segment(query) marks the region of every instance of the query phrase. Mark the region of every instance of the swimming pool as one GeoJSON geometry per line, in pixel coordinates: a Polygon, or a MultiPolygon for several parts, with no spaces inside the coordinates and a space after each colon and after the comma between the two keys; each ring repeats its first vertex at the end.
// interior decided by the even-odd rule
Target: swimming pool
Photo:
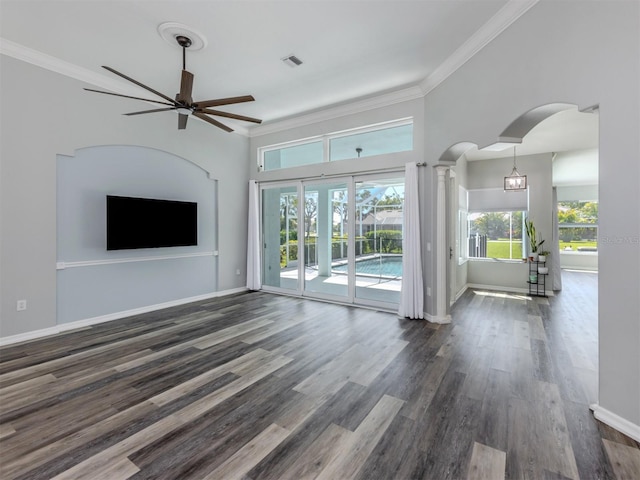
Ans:
{"type": "MultiPolygon", "coordinates": [[[[380,256],[373,258],[369,258],[360,260],[356,260],[356,274],[379,277],[394,278],[402,278],[402,256],[398,255],[391,256],[380,256]]],[[[347,264],[340,264],[332,267],[332,270],[339,272],[347,272],[347,264]]]]}

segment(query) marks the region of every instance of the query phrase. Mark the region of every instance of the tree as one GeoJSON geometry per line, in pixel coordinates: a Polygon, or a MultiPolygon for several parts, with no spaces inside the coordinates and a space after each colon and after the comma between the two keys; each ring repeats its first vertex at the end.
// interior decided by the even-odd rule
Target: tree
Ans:
{"type": "Polygon", "coordinates": [[[508,237],[509,225],[507,216],[501,212],[492,212],[488,213],[484,213],[479,217],[473,221],[474,230],[479,234],[488,236],[490,239],[494,240],[501,238],[508,237]]]}
{"type": "Polygon", "coordinates": [[[578,241],[587,238],[595,239],[597,235],[596,227],[590,227],[587,225],[594,225],[598,223],[598,202],[560,202],[558,205],[558,218],[560,226],[563,224],[573,224],[577,226],[560,228],[560,239],[565,242],[578,241]]]}
{"type": "Polygon", "coordinates": [[[395,192],[390,195],[386,195],[381,199],[376,202],[376,206],[402,206],[403,202],[403,198],[395,192]]]}
{"type": "Polygon", "coordinates": [[[317,199],[317,193],[309,195],[305,195],[305,238],[309,238],[312,228],[315,228],[317,221],[317,210],[318,206],[317,199]]]}
{"type": "Polygon", "coordinates": [[[585,202],[581,207],[579,211],[579,215],[583,223],[597,223],[598,219],[598,202],[585,202]]]}
{"type": "Polygon", "coordinates": [[[511,229],[512,227],[512,238],[516,239],[518,238],[522,238],[523,212],[521,211],[512,212],[511,229]]]}
{"type": "Polygon", "coordinates": [[[298,199],[297,194],[280,194],[280,229],[281,245],[289,241],[293,241],[297,240],[298,226],[297,215],[298,199]],[[287,235],[287,227],[286,222],[289,221],[288,236],[287,235]]]}
{"type": "MultiPolygon", "coordinates": [[[[340,218],[343,225],[347,223],[348,213],[347,192],[348,191],[344,190],[333,191],[332,202],[333,210],[336,215],[340,218]]],[[[339,224],[334,225],[335,233],[340,233],[340,222],[339,224]]]]}

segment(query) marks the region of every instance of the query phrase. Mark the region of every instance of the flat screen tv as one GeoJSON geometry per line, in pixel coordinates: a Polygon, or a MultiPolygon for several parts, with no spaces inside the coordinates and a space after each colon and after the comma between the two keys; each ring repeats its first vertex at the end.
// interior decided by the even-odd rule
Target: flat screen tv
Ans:
{"type": "Polygon", "coordinates": [[[197,245],[197,203],[191,202],[131,197],[106,195],[106,216],[107,250],[114,250],[188,246],[197,245]]]}

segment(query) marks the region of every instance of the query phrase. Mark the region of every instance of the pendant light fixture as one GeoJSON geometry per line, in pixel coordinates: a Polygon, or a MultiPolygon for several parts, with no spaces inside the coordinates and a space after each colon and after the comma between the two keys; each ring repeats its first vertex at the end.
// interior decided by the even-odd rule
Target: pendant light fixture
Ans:
{"type": "Polygon", "coordinates": [[[527,189],[527,175],[522,175],[517,171],[516,160],[516,148],[514,145],[513,164],[513,170],[509,176],[504,177],[504,191],[521,191],[527,189]]]}

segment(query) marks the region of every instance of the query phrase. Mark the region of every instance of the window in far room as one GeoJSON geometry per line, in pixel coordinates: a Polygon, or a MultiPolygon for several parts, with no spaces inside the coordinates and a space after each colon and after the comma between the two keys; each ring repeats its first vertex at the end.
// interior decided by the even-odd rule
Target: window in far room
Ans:
{"type": "Polygon", "coordinates": [[[598,222],[598,202],[563,201],[558,203],[559,247],[561,251],[582,252],[597,252],[598,222]]]}
{"type": "Polygon", "coordinates": [[[468,257],[473,258],[515,259],[519,260],[523,258],[523,235],[527,233],[523,226],[523,221],[526,212],[520,211],[513,212],[477,212],[468,214],[468,257]]]}
{"type": "Polygon", "coordinates": [[[466,243],[468,258],[482,258],[516,260],[521,260],[527,256],[526,230],[524,226],[524,221],[528,213],[528,190],[516,192],[506,192],[500,188],[467,190],[468,204],[467,224],[466,229],[468,233],[466,243]]]}

